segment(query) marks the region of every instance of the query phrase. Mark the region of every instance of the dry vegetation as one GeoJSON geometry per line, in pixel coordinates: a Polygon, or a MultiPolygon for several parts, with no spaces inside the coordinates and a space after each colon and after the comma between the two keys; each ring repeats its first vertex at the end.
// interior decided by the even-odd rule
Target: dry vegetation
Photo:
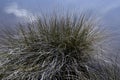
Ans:
{"type": "Polygon", "coordinates": [[[81,16],[70,15],[66,15],[62,16],[58,15],[50,16],[39,17],[37,21],[35,22],[30,23],[26,24],[19,24],[17,29],[12,29],[12,31],[6,29],[1,31],[4,33],[1,36],[0,40],[0,44],[5,47],[6,50],[1,52],[0,57],[1,61],[0,72],[0,79],[3,80],[120,80],[119,75],[119,68],[115,62],[112,63],[114,64],[109,64],[104,61],[104,60],[100,61],[94,59],[94,55],[96,55],[101,51],[100,46],[105,39],[105,33],[101,30],[99,29],[100,25],[98,25],[97,21],[91,17],[84,14],[79,15],[81,16]]]}

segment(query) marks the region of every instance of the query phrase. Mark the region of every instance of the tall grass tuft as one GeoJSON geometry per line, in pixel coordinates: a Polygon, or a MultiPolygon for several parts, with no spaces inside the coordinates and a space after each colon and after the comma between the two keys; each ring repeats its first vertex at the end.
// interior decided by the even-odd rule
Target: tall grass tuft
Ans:
{"type": "Polygon", "coordinates": [[[58,15],[39,17],[38,17],[37,21],[31,23],[25,24],[18,24],[17,26],[18,28],[11,32],[12,31],[6,30],[2,30],[3,32],[0,39],[0,44],[6,48],[7,50],[3,53],[1,53],[2,59],[5,59],[4,60],[0,67],[0,78],[3,80],[98,80],[96,79],[91,79],[91,75],[88,69],[89,69],[87,63],[91,58],[93,56],[98,52],[100,46],[104,40],[105,36],[104,36],[102,31],[99,29],[100,27],[99,23],[94,19],[84,14],[79,15],[81,16],[70,15],[66,15],[62,16],[58,15]]]}

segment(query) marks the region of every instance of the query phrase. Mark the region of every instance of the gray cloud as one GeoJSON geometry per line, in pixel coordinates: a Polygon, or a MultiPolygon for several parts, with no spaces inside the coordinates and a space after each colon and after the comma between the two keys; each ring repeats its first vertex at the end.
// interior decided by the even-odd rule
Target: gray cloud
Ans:
{"type": "Polygon", "coordinates": [[[25,9],[23,9],[19,8],[18,4],[16,3],[11,3],[9,6],[5,7],[4,11],[8,14],[12,14],[19,18],[21,18],[27,21],[35,21],[36,19],[35,15],[34,17],[33,14],[31,12],[25,9]]]}

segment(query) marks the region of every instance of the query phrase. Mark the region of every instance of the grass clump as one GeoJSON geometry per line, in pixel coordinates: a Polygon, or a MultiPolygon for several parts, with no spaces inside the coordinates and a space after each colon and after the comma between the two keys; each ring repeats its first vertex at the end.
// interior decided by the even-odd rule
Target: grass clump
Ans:
{"type": "Polygon", "coordinates": [[[1,79],[6,80],[88,80],[90,79],[90,75],[88,69],[87,63],[91,57],[91,56],[95,56],[94,55],[98,49],[99,45],[100,45],[104,38],[104,35],[101,35],[101,31],[100,31],[98,23],[93,19],[92,18],[87,16],[88,15],[81,14],[79,17],[74,15],[74,16],[67,15],[63,16],[53,15],[55,16],[49,16],[39,17],[37,21],[31,23],[25,24],[19,24],[18,27],[20,27],[13,32],[4,30],[2,36],[0,40],[2,43],[0,44],[7,48],[6,54],[2,55],[2,56],[6,58],[7,61],[3,63],[1,67],[0,65],[0,75],[1,79]]]}

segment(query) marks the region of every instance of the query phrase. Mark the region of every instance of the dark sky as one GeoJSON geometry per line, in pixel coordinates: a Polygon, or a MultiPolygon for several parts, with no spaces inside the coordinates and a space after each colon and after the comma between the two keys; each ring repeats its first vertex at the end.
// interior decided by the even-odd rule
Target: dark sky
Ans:
{"type": "Polygon", "coordinates": [[[73,12],[75,11],[78,12],[86,10],[90,10],[97,14],[99,18],[103,19],[103,21],[107,24],[105,25],[111,26],[115,26],[111,28],[117,29],[119,27],[120,23],[119,24],[120,18],[119,19],[120,13],[120,0],[0,0],[0,22],[3,23],[15,23],[21,21],[19,20],[24,20],[28,17],[31,17],[34,21],[35,19],[34,15],[38,15],[42,12],[44,13],[48,13],[48,14],[54,10],[63,11],[68,11],[66,10],[73,12]]]}

